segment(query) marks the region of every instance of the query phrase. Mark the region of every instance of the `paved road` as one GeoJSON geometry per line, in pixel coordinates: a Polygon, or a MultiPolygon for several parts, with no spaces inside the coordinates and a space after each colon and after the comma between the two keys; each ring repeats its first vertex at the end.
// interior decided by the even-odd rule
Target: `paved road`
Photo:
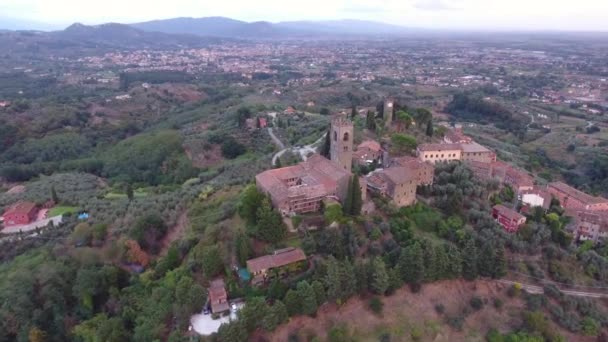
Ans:
{"type": "Polygon", "coordinates": [[[281,150],[274,155],[272,159],[272,166],[276,165],[276,160],[282,156],[282,155],[288,151],[291,151],[296,154],[299,154],[302,160],[306,160],[309,153],[316,153],[318,146],[323,140],[325,137],[326,132],[318,139],[313,143],[299,148],[291,147],[287,147],[273,134],[272,128],[268,128],[268,132],[271,137],[273,141],[281,150]]]}
{"type": "Polygon", "coordinates": [[[271,127],[267,128],[268,132],[271,137],[273,141],[281,150],[285,149],[285,145],[274,135],[273,130],[274,129],[270,128],[271,127]]]}
{"type": "MultiPolygon", "coordinates": [[[[518,284],[521,285],[521,288],[532,294],[543,294],[544,290],[543,287],[536,285],[526,284],[519,282],[507,280],[498,280],[499,283],[510,285],[518,284]]],[[[608,293],[591,292],[568,290],[564,290],[560,289],[561,292],[567,295],[583,297],[596,298],[608,298],[608,293]]]]}

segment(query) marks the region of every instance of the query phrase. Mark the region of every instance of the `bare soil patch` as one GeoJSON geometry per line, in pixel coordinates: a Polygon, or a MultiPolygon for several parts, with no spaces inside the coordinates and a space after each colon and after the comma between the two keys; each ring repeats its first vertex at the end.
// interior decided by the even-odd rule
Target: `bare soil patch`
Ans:
{"type": "MultiPolygon", "coordinates": [[[[368,298],[355,297],[341,306],[334,304],[325,304],[320,308],[316,318],[301,316],[293,318],[287,323],[281,326],[272,334],[259,333],[254,336],[253,341],[287,341],[290,334],[298,334],[302,341],[312,336],[318,336],[322,341],[326,339],[328,330],[339,324],[345,324],[357,341],[378,341],[379,336],[384,333],[390,334],[392,341],[412,341],[412,331],[422,332],[421,341],[485,341],[485,336],[490,329],[494,328],[504,332],[510,331],[521,325],[521,319],[525,304],[521,299],[506,297],[506,286],[493,281],[482,280],[471,282],[460,280],[449,280],[424,285],[420,293],[412,293],[406,286],[391,296],[383,298],[384,308],[381,317],[368,310],[368,298]],[[472,313],[466,317],[461,331],[456,330],[445,323],[447,316],[461,316],[464,309],[469,309],[472,313]],[[475,312],[470,306],[470,301],[473,296],[479,296],[485,304],[481,310],[475,312]],[[496,309],[493,304],[495,298],[502,300],[504,304],[501,309],[496,309]],[[445,314],[438,314],[434,307],[440,304],[445,307],[445,314]]],[[[575,336],[560,331],[568,340],[575,336]]]]}

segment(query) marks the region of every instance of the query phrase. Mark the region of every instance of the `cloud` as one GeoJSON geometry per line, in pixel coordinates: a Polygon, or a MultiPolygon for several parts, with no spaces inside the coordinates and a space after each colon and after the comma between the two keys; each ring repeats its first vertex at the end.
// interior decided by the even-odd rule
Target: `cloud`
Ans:
{"type": "Polygon", "coordinates": [[[446,4],[444,0],[419,0],[414,3],[414,7],[423,10],[436,11],[455,10],[459,10],[463,8],[455,6],[450,4],[446,4]]]}

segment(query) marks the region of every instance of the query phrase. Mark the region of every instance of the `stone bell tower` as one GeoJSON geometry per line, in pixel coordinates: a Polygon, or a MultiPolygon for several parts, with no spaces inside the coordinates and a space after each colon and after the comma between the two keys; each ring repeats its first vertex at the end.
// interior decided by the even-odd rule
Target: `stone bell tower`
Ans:
{"type": "Polygon", "coordinates": [[[330,159],[334,162],[341,166],[344,170],[351,171],[352,163],[353,144],[354,132],[353,123],[344,116],[339,116],[332,119],[330,135],[331,142],[330,147],[330,159]]]}
{"type": "Polygon", "coordinates": [[[389,127],[391,126],[394,114],[394,110],[395,102],[394,98],[390,97],[389,97],[384,100],[383,116],[385,123],[385,127],[389,127]]]}

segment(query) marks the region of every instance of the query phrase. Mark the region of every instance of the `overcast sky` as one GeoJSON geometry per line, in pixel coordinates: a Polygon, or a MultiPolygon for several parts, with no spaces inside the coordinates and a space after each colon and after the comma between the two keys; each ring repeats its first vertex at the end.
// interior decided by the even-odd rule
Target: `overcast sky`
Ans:
{"type": "Polygon", "coordinates": [[[97,0],[0,0],[0,16],[67,26],[74,22],[93,24],[108,22],[130,23],[149,20],[184,16],[191,17],[224,16],[247,21],[273,21],[336,19],[366,19],[413,27],[440,28],[521,30],[575,30],[608,31],[608,0],[309,0],[303,1],[281,0],[97,0]]]}

